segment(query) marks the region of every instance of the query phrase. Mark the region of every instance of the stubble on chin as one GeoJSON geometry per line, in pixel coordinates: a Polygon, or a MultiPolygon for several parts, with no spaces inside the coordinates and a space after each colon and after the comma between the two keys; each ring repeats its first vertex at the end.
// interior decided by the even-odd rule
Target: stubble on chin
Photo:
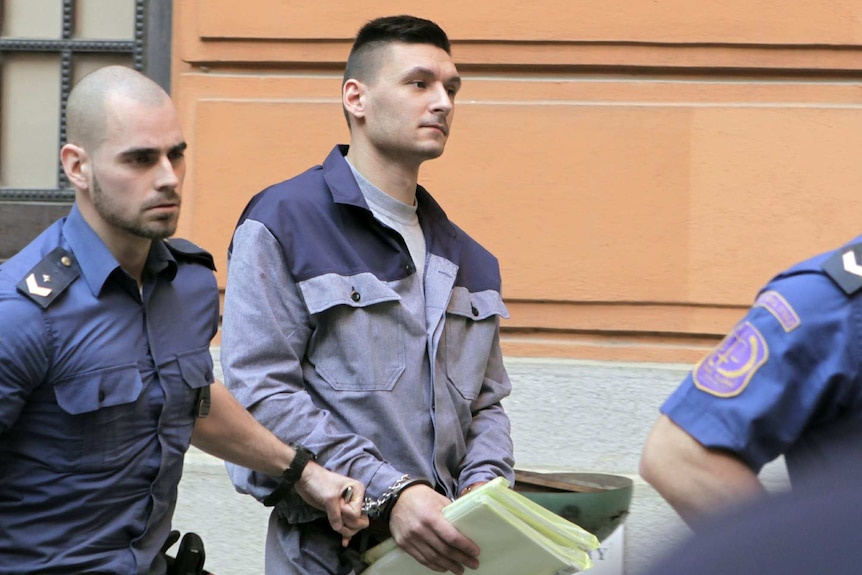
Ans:
{"type": "Polygon", "coordinates": [[[137,218],[130,218],[122,216],[122,210],[107,196],[96,178],[94,178],[91,199],[95,210],[106,223],[115,228],[137,237],[152,240],[161,240],[166,239],[174,235],[178,226],[179,212],[150,216],[146,207],[141,209],[137,218]]]}
{"type": "Polygon", "coordinates": [[[128,231],[138,236],[153,240],[162,240],[170,237],[174,235],[178,226],[179,211],[173,213],[150,215],[147,210],[143,210],[136,225],[130,225],[128,231]]]}

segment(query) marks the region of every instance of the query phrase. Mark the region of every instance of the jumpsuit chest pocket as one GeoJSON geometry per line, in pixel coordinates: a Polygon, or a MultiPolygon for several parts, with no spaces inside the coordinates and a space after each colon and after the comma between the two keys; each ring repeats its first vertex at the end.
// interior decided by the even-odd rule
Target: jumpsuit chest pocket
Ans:
{"type": "Polygon", "coordinates": [[[445,327],[441,347],[444,357],[447,377],[450,383],[463,398],[471,401],[477,398],[481,390],[490,354],[496,339],[500,317],[509,317],[500,293],[495,291],[471,292],[462,287],[454,287],[446,310],[445,327]]]}
{"type": "MultiPolygon", "coordinates": [[[[125,464],[134,454],[134,448],[142,433],[152,434],[157,418],[152,418],[151,423],[146,421],[147,406],[142,396],[143,384],[137,365],[124,365],[82,374],[54,384],[57,411],[52,430],[48,432],[54,436],[50,443],[66,453],[57,453],[57,462],[65,467],[85,471],[97,471],[125,464]]],[[[54,411],[49,403],[44,409],[54,411]]]]}
{"type": "Polygon", "coordinates": [[[353,276],[325,275],[301,283],[300,288],[312,319],[312,333],[307,351],[307,355],[315,370],[335,391],[358,391],[391,390],[405,369],[405,346],[401,314],[401,297],[396,291],[369,272],[353,276]]]}

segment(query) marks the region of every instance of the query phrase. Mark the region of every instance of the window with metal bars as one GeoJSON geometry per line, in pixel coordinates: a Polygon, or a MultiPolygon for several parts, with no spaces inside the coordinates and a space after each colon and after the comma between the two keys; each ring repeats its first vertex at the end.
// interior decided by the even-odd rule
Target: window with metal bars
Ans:
{"type": "Polygon", "coordinates": [[[169,90],[170,76],[171,0],[0,0],[0,262],[22,247],[49,223],[66,212],[74,197],[59,162],[59,150],[65,142],[65,104],[73,84],[89,72],[105,65],[120,64],[140,70],[169,90]]]}

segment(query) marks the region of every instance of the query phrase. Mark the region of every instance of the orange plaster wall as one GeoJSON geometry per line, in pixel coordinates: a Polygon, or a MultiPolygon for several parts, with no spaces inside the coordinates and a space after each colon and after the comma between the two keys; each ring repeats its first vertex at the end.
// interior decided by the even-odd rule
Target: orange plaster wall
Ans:
{"type": "Polygon", "coordinates": [[[333,145],[348,140],[340,105],[340,74],[353,32],[365,21],[377,15],[408,12],[436,19],[451,34],[454,57],[465,80],[447,153],[424,167],[420,178],[453,219],[499,256],[511,319],[504,322],[504,352],[515,355],[658,361],[696,361],[742,314],[761,285],[784,266],[851,238],[860,231],[858,191],[862,176],[862,5],[854,1],[815,2],[733,1],[695,10],[684,1],[614,1],[596,4],[549,1],[531,3],[378,2],[375,11],[325,3],[249,0],[239,10],[228,0],[187,0],[174,4],[174,92],[191,146],[181,232],[215,253],[223,288],[226,250],[235,221],[251,194],[322,161],[333,145]]]}

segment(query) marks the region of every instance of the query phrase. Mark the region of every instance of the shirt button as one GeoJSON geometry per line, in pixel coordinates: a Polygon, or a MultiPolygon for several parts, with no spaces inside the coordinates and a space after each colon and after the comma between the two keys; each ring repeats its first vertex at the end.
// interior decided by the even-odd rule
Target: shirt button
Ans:
{"type": "Polygon", "coordinates": [[[474,317],[479,315],[479,311],[478,310],[475,306],[471,306],[471,311],[474,317]]]}
{"type": "Polygon", "coordinates": [[[355,302],[359,302],[361,298],[361,297],[360,293],[355,290],[353,290],[350,297],[355,302]]]}
{"type": "Polygon", "coordinates": [[[61,264],[66,267],[70,267],[72,262],[71,263],[71,259],[67,256],[62,256],[60,260],[61,264]]]}

